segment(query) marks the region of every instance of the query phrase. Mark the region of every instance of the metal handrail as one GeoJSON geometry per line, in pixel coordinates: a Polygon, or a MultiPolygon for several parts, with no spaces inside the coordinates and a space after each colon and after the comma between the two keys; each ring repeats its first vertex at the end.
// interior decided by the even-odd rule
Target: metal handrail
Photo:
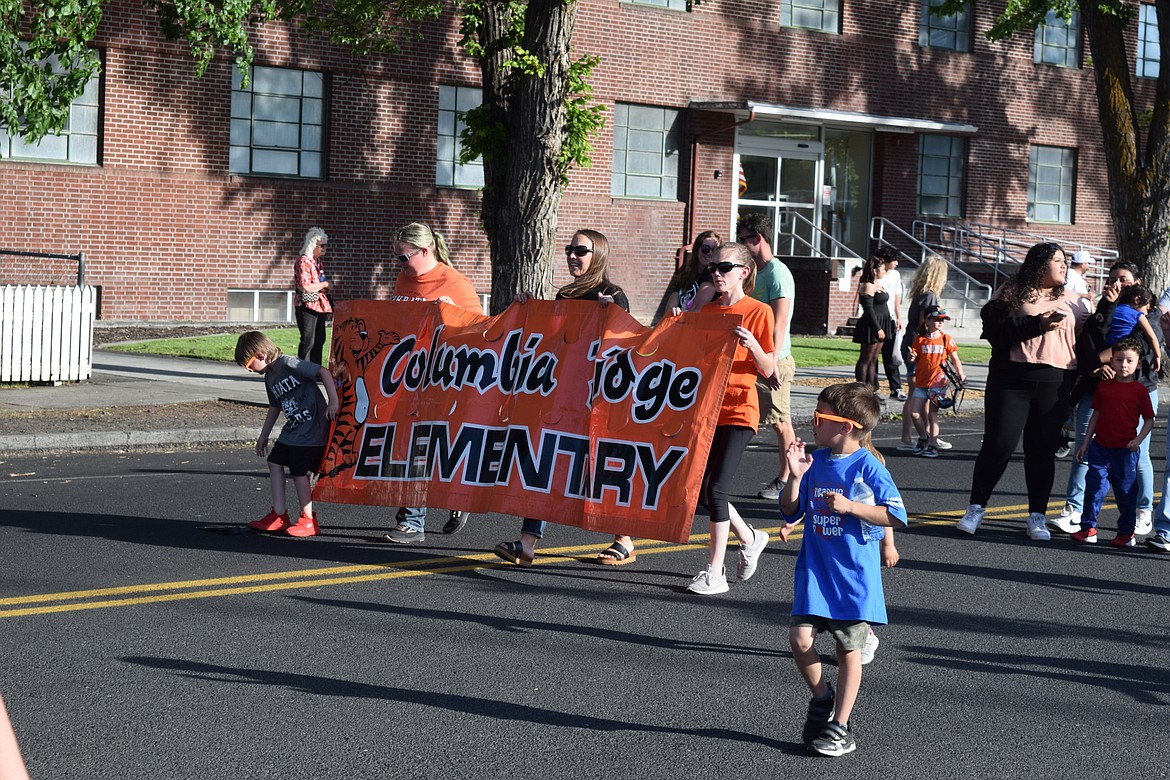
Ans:
{"type": "Polygon", "coordinates": [[[939,246],[930,244],[909,233],[895,223],[884,217],[874,217],[871,221],[870,238],[880,245],[889,245],[896,249],[903,260],[916,267],[921,265],[929,254],[939,255],[948,264],[948,278],[946,289],[952,294],[945,297],[959,298],[963,305],[958,318],[958,324],[965,324],[967,308],[979,309],[989,300],[994,288],[970,275],[958,265],[958,255],[953,251],[939,251],[939,246]],[[911,244],[919,250],[920,256],[916,259],[905,252],[885,236],[887,228],[895,233],[900,240],[911,244]]]}
{"type": "Polygon", "coordinates": [[[84,252],[79,252],[75,254],[45,253],[29,252],[25,251],[0,248],[0,256],[6,256],[49,259],[72,260],[77,262],[77,286],[84,286],[85,268],[85,256],[84,252]]]}
{"type": "Polygon", "coordinates": [[[778,233],[777,245],[786,238],[789,242],[787,254],[794,256],[798,254],[794,250],[797,242],[809,251],[800,254],[816,257],[826,257],[834,259],[849,258],[861,260],[862,256],[804,216],[795,212],[788,212],[787,216],[791,219],[789,232],[782,232],[778,233]],[[815,241],[816,245],[804,237],[796,234],[794,227],[798,221],[808,227],[815,241]],[[827,254],[821,247],[823,242],[828,244],[834,250],[827,254]]]}

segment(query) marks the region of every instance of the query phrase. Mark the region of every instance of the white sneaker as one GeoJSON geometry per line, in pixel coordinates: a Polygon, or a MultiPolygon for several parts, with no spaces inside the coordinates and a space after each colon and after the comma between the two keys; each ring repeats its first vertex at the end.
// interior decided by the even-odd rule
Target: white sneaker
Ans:
{"type": "Polygon", "coordinates": [[[778,500],[781,492],[785,484],[779,477],[776,477],[759,491],[758,497],[767,500],[778,500]]]}
{"type": "Polygon", "coordinates": [[[713,595],[728,592],[729,588],[724,568],[717,576],[711,573],[710,566],[695,576],[687,589],[690,592],[702,595],[713,595]]]}
{"type": "Polygon", "coordinates": [[[760,555],[769,541],[769,535],[750,526],[754,534],[751,544],[744,545],[741,541],[739,548],[739,559],[737,569],[737,580],[744,581],[750,579],[755,573],[760,555]]]}
{"type": "Polygon", "coordinates": [[[1152,516],[1151,510],[1147,509],[1142,509],[1137,511],[1136,518],[1136,524],[1134,532],[1135,535],[1148,535],[1153,531],[1152,516]]]}
{"type": "Polygon", "coordinates": [[[1045,516],[1039,513],[1031,513],[1028,518],[1027,523],[1027,534],[1029,538],[1035,541],[1050,541],[1051,535],[1046,526],[1045,516]]]}
{"type": "Polygon", "coordinates": [[[942,438],[937,438],[935,442],[936,449],[947,450],[952,449],[952,444],[941,439],[942,438]]]}
{"type": "Polygon", "coordinates": [[[1054,518],[1047,520],[1048,525],[1058,529],[1062,532],[1068,534],[1076,533],[1080,530],[1081,514],[1072,507],[1066,504],[1064,508],[1059,515],[1054,518]]]}
{"type": "Polygon", "coordinates": [[[865,645],[861,652],[861,665],[868,665],[874,658],[875,654],[880,642],[875,633],[870,629],[868,633],[865,645]]]}
{"type": "Polygon", "coordinates": [[[956,523],[956,528],[961,531],[971,535],[975,534],[982,521],[984,512],[984,507],[976,504],[971,504],[967,509],[963,517],[956,523]]]}

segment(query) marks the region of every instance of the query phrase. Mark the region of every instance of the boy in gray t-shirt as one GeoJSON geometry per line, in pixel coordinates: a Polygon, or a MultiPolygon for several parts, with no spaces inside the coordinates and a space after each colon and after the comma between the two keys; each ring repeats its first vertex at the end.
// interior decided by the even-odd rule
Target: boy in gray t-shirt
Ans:
{"type": "Polygon", "coordinates": [[[317,518],[312,506],[312,490],[308,472],[318,470],[328,439],[331,420],[337,415],[339,403],[335,382],[326,369],[314,363],[287,356],[261,331],[247,331],[238,338],[235,354],[236,363],[263,376],[270,406],[256,444],[256,454],[261,457],[267,453],[269,435],[281,411],[287,420],[268,458],[273,501],[272,509],[264,518],[248,523],[253,529],[264,532],[283,532],[296,538],[318,534],[317,518]],[[301,509],[298,521],[291,524],[287,510],[284,473],[285,467],[293,479],[301,509]],[[317,379],[324,385],[329,400],[325,405],[316,384],[317,379]]]}

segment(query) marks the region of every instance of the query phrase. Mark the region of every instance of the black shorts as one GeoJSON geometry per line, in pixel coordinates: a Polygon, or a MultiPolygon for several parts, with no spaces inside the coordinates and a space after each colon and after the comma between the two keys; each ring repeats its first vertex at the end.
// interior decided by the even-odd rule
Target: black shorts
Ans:
{"type": "Polygon", "coordinates": [[[297,477],[305,476],[310,472],[318,472],[325,450],[325,445],[311,447],[293,446],[277,441],[273,446],[267,458],[267,462],[287,467],[290,476],[297,477]]]}

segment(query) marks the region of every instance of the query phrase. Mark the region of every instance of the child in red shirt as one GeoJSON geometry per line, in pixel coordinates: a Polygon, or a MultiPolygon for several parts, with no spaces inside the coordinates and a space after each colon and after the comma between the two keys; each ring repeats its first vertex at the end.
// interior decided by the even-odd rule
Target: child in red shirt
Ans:
{"type": "Polygon", "coordinates": [[[1142,346],[1135,337],[1125,337],[1113,345],[1110,365],[1115,375],[1113,379],[1100,382],[1094,394],[1091,415],[1085,437],[1076,454],[1077,461],[1087,462],[1088,468],[1085,484],[1086,498],[1081,517],[1080,530],[1069,536],[1076,542],[1092,544],[1097,542],[1097,519],[1108,491],[1112,487],[1119,511],[1117,534],[1110,544],[1116,547],[1131,547],[1135,545],[1137,486],[1137,466],[1140,445],[1152,430],[1154,415],[1149,392],[1135,377],[1141,358],[1142,346]],[[1139,431],[1139,420],[1144,421],[1139,431]]]}
{"type": "Polygon", "coordinates": [[[966,380],[963,369],[957,354],[958,348],[951,337],[942,331],[943,323],[950,319],[945,309],[936,305],[926,309],[923,322],[911,348],[915,366],[914,391],[910,401],[912,420],[919,437],[914,454],[932,458],[938,457],[938,445],[939,431],[937,416],[938,402],[932,402],[932,395],[938,396],[941,390],[945,390],[947,381],[941,366],[949,359],[961,382],[966,380]]]}

